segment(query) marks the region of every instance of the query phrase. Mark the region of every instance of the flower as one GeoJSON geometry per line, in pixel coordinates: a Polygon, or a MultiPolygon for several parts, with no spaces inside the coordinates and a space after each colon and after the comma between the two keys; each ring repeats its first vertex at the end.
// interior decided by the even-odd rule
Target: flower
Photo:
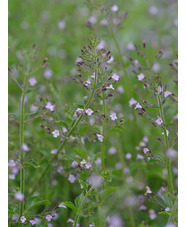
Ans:
{"type": "Polygon", "coordinates": [[[25,223],[26,219],[25,216],[21,216],[20,219],[21,222],[24,223],[25,223]]]}
{"type": "Polygon", "coordinates": [[[135,49],[135,45],[131,42],[129,44],[128,42],[127,49],[130,50],[134,50],[135,49]]]}
{"type": "Polygon", "coordinates": [[[116,154],[117,152],[116,148],[112,147],[110,147],[109,150],[109,154],[116,154]]]}
{"type": "Polygon", "coordinates": [[[145,78],[144,74],[143,73],[139,73],[141,74],[137,75],[138,80],[141,81],[145,78]]]}
{"type": "Polygon", "coordinates": [[[139,210],[146,210],[147,208],[145,205],[141,205],[139,208],[139,210]]]}
{"type": "Polygon", "coordinates": [[[144,148],[143,151],[144,155],[145,154],[150,151],[149,150],[148,148],[144,148]]]}
{"type": "Polygon", "coordinates": [[[95,224],[93,223],[88,225],[90,226],[88,227],[95,227],[95,224]]]}
{"type": "Polygon", "coordinates": [[[34,86],[37,82],[37,80],[33,77],[28,80],[28,81],[30,85],[30,86],[34,86]]]}
{"type": "Polygon", "coordinates": [[[85,82],[86,85],[90,85],[91,83],[90,79],[89,79],[86,81],[85,82]]]}
{"type": "Polygon", "coordinates": [[[62,127],[63,132],[66,133],[67,131],[68,130],[64,127],[62,127]]]}
{"type": "Polygon", "coordinates": [[[142,107],[138,102],[137,105],[136,104],[135,109],[142,109],[142,107]]]}
{"type": "Polygon", "coordinates": [[[147,141],[149,141],[147,136],[144,136],[143,139],[144,142],[147,143],[149,142],[147,141]]]}
{"type": "Polygon", "coordinates": [[[146,186],[146,190],[147,188],[146,192],[147,194],[151,194],[152,192],[149,186],[146,186]]]}
{"type": "Polygon", "coordinates": [[[170,211],[170,208],[168,207],[164,209],[166,210],[164,211],[170,211]]]}
{"type": "Polygon", "coordinates": [[[62,20],[58,22],[58,28],[61,30],[65,28],[66,24],[65,20],[62,20]]]}
{"type": "Polygon", "coordinates": [[[96,134],[96,136],[97,136],[99,141],[102,142],[103,142],[103,138],[104,138],[102,134],[96,134]]]}
{"type": "Polygon", "coordinates": [[[122,94],[124,93],[124,89],[122,85],[120,85],[119,87],[118,85],[117,91],[122,94]]]}
{"type": "Polygon", "coordinates": [[[33,225],[37,224],[38,223],[34,220],[29,220],[29,222],[33,225]]]}
{"type": "Polygon", "coordinates": [[[16,166],[15,161],[11,159],[11,161],[10,159],[8,165],[11,169],[11,167],[15,167],[16,166]]]}
{"type": "Polygon", "coordinates": [[[84,159],[83,159],[80,164],[83,165],[87,163],[84,159]]]}
{"type": "Polygon", "coordinates": [[[67,208],[67,207],[61,204],[57,206],[60,208],[67,208]]]}
{"type": "Polygon", "coordinates": [[[52,77],[52,70],[48,68],[49,69],[46,69],[44,73],[44,77],[48,79],[52,77]]]}
{"type": "Polygon", "coordinates": [[[68,180],[72,183],[74,183],[76,179],[74,175],[70,174],[68,180]]]}
{"type": "Polygon", "coordinates": [[[168,91],[166,91],[163,93],[164,97],[168,97],[168,96],[172,95],[172,92],[168,91]]]}
{"type": "Polygon", "coordinates": [[[9,179],[14,180],[15,180],[15,174],[12,174],[12,173],[8,175],[9,177],[9,179]]]}
{"type": "Polygon", "coordinates": [[[85,166],[86,170],[87,169],[91,168],[91,163],[86,163],[85,166]]]}
{"type": "Polygon", "coordinates": [[[166,153],[169,158],[176,158],[178,156],[178,152],[174,149],[173,148],[169,148],[166,153]]]}
{"type": "Polygon", "coordinates": [[[46,221],[51,221],[53,217],[51,216],[53,215],[48,215],[50,214],[46,215],[46,217],[44,217],[48,220],[46,221]]]}
{"type": "Polygon", "coordinates": [[[100,25],[102,25],[103,26],[108,24],[106,19],[102,19],[100,23],[100,25]]]}
{"type": "Polygon", "coordinates": [[[117,119],[116,112],[115,114],[114,112],[110,114],[110,116],[111,120],[115,121],[117,119]]]}
{"type": "Polygon", "coordinates": [[[136,159],[144,159],[144,157],[142,155],[138,154],[137,155],[136,159]]]}
{"type": "Polygon", "coordinates": [[[115,81],[119,81],[119,76],[115,73],[110,77],[115,81]]]}
{"type": "Polygon", "coordinates": [[[95,24],[97,22],[97,18],[95,16],[91,16],[89,19],[89,21],[91,24],[95,24]]]}
{"type": "Polygon", "coordinates": [[[95,112],[93,111],[89,108],[88,107],[85,111],[86,114],[90,116],[91,115],[95,112]]]}
{"type": "Polygon", "coordinates": [[[56,138],[60,135],[59,130],[56,130],[52,132],[54,138],[55,137],[56,138]]]}
{"type": "Polygon", "coordinates": [[[172,223],[168,223],[165,227],[176,227],[176,225],[172,223]]]}
{"type": "Polygon", "coordinates": [[[77,110],[75,112],[74,117],[78,117],[79,115],[83,113],[83,109],[79,108],[77,108],[77,110]]]}
{"type": "Polygon", "coordinates": [[[31,149],[26,145],[28,144],[23,143],[21,148],[22,150],[27,152],[28,151],[31,149]]]}
{"type": "Polygon", "coordinates": [[[111,58],[106,62],[109,64],[110,64],[114,61],[114,57],[112,55],[111,58]]]}
{"type": "Polygon", "coordinates": [[[77,165],[79,164],[75,161],[73,161],[72,164],[72,166],[77,165]]]}
{"type": "Polygon", "coordinates": [[[55,105],[51,105],[53,104],[51,102],[47,102],[47,106],[46,104],[45,108],[51,110],[49,111],[54,111],[54,109],[55,105]]]}
{"type": "MultiPolygon", "coordinates": [[[[166,128],[166,134],[168,137],[169,133],[169,132],[166,128]]],[[[164,132],[162,132],[162,135],[164,135],[164,132]]]]}
{"type": "Polygon", "coordinates": [[[125,159],[131,159],[132,155],[129,153],[127,153],[125,157],[127,158],[125,159]]]}
{"type": "Polygon", "coordinates": [[[160,125],[164,122],[162,120],[159,116],[156,121],[157,124],[160,125]]]}
{"type": "Polygon", "coordinates": [[[52,151],[51,149],[51,154],[56,154],[57,153],[57,149],[53,149],[52,151]]]}
{"type": "Polygon", "coordinates": [[[108,223],[109,224],[108,227],[123,227],[124,225],[124,223],[122,219],[118,214],[114,214],[114,215],[110,217],[108,216],[106,219],[106,220],[108,223]]]}
{"type": "Polygon", "coordinates": [[[115,90],[112,84],[110,84],[110,85],[106,87],[106,89],[110,89],[115,90]]]}
{"type": "Polygon", "coordinates": [[[111,8],[111,9],[113,12],[117,12],[118,10],[118,6],[117,5],[113,5],[111,8]]]}
{"type": "Polygon", "coordinates": [[[138,103],[136,100],[133,99],[135,98],[131,98],[129,101],[129,105],[130,107],[138,103]]]}
{"type": "Polygon", "coordinates": [[[15,199],[20,200],[18,201],[23,201],[24,199],[24,193],[23,195],[21,191],[17,191],[14,195],[15,199]]]}
{"type": "Polygon", "coordinates": [[[151,220],[155,219],[157,216],[155,212],[155,211],[150,209],[149,212],[149,216],[151,220]]]}

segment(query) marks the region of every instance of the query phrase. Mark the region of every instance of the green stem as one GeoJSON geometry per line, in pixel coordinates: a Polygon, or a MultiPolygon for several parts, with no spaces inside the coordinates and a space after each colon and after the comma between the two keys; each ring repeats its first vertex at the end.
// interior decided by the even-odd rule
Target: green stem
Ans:
{"type": "Polygon", "coordinates": [[[106,104],[104,96],[104,92],[102,92],[103,106],[103,115],[104,113],[102,128],[102,134],[104,138],[103,137],[103,142],[101,144],[101,170],[104,171],[105,165],[104,161],[105,157],[104,158],[105,148],[105,130],[106,118],[105,120],[106,114],[106,104]]]}
{"type": "Polygon", "coordinates": [[[86,191],[86,193],[82,201],[78,210],[78,213],[77,213],[75,218],[74,227],[76,227],[79,219],[79,216],[83,207],[87,197],[88,197],[90,193],[94,188],[94,184],[87,193],[86,191]]]}
{"type": "MultiPolygon", "coordinates": [[[[128,184],[126,182],[126,176],[124,171],[125,165],[125,164],[122,151],[121,143],[119,143],[118,151],[119,155],[119,158],[122,166],[121,170],[122,172],[123,182],[125,186],[126,190],[127,196],[130,196],[128,184]]],[[[132,208],[129,204],[129,215],[130,217],[131,227],[135,227],[135,224],[134,217],[132,208]]],[[[122,141],[120,137],[118,136],[119,141],[122,141]]]]}
{"type": "MultiPolygon", "coordinates": [[[[31,195],[35,192],[36,188],[41,180],[43,179],[46,174],[47,174],[51,167],[51,163],[55,160],[61,150],[65,145],[67,141],[66,138],[60,145],[57,150],[56,154],[52,157],[46,167],[42,173],[40,177],[37,181],[37,182],[33,188],[30,194],[31,195]]],[[[97,83],[97,69],[95,64],[95,70],[94,68],[95,75],[93,88],[88,100],[84,108],[84,110],[88,108],[94,96],[95,91],[97,83]]],[[[83,112],[75,122],[74,124],[70,130],[67,136],[69,138],[72,134],[78,125],[82,118],[84,113],[83,112]]]]}
{"type": "MultiPolygon", "coordinates": [[[[172,179],[171,164],[169,157],[167,157],[166,152],[166,151],[164,153],[166,162],[167,164],[167,169],[168,179],[169,189],[171,193],[171,194],[174,198],[174,191],[172,179]]],[[[159,114],[164,123],[165,123],[165,118],[164,116],[162,104],[161,98],[158,94],[157,99],[157,100],[159,108],[159,114]]],[[[166,149],[167,151],[169,147],[169,143],[167,134],[166,129],[163,128],[164,139],[165,143],[165,144],[166,149]]]]}

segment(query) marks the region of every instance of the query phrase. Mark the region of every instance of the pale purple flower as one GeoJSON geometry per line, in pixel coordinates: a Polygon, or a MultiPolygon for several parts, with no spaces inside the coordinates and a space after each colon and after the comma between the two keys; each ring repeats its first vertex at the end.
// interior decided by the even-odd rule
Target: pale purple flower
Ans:
{"type": "Polygon", "coordinates": [[[95,227],[95,224],[93,223],[88,225],[90,226],[88,227],[95,227]]]}
{"type": "Polygon", "coordinates": [[[168,223],[168,225],[167,223],[165,227],[176,227],[176,225],[172,223],[168,223]]]}
{"type": "Polygon", "coordinates": [[[106,87],[107,91],[109,89],[115,90],[112,84],[111,84],[106,87]]]}
{"type": "Polygon", "coordinates": [[[20,219],[21,223],[25,223],[26,219],[25,216],[21,216],[20,219]]]}
{"type": "Polygon", "coordinates": [[[131,98],[129,101],[129,105],[130,107],[138,103],[136,100],[133,99],[135,98],[131,98]]]}
{"type": "Polygon", "coordinates": [[[115,121],[117,119],[116,112],[115,114],[114,112],[110,114],[110,116],[111,120],[115,121]]]}
{"type": "Polygon", "coordinates": [[[124,172],[126,175],[129,174],[129,169],[130,168],[126,167],[124,168],[124,172]]]}
{"type": "MultiPolygon", "coordinates": [[[[101,40],[99,44],[96,48],[96,49],[100,50],[104,48],[105,48],[106,44],[105,41],[101,40]]],[[[94,75],[94,77],[95,77],[95,76],[94,75]]]]}
{"type": "Polygon", "coordinates": [[[12,219],[14,221],[15,221],[19,218],[17,216],[13,214],[12,219]]]}
{"type": "Polygon", "coordinates": [[[33,225],[37,224],[38,223],[34,220],[29,220],[29,222],[33,225]]]}
{"type": "Polygon", "coordinates": [[[89,76],[94,79],[95,77],[95,73],[93,73],[93,75],[89,76]]]}
{"type": "Polygon", "coordinates": [[[150,14],[153,15],[157,15],[158,13],[158,8],[155,6],[151,6],[149,10],[150,14]]]}
{"type": "Polygon", "coordinates": [[[117,82],[117,80],[118,82],[120,78],[119,77],[115,72],[111,77],[113,80],[117,82]]]}
{"type": "Polygon", "coordinates": [[[168,91],[166,91],[162,94],[164,94],[164,97],[168,97],[168,96],[172,95],[172,92],[168,91]]]}
{"type": "Polygon", "coordinates": [[[23,151],[27,151],[26,152],[30,150],[30,149],[27,144],[23,143],[21,148],[23,151]]]}
{"type": "Polygon", "coordinates": [[[58,28],[62,30],[63,29],[65,28],[66,24],[65,20],[62,20],[58,22],[58,28]]]}
{"type": "Polygon", "coordinates": [[[56,130],[52,132],[54,138],[55,137],[56,138],[60,135],[59,130],[56,130]]]}
{"type": "Polygon", "coordinates": [[[101,158],[99,157],[95,160],[95,164],[98,166],[102,165],[101,164],[101,158]]]}
{"type": "Polygon", "coordinates": [[[117,5],[113,5],[111,8],[111,9],[113,12],[117,12],[118,10],[118,6],[117,5]]]}
{"type": "Polygon", "coordinates": [[[125,157],[127,158],[125,159],[131,159],[132,156],[131,153],[127,153],[125,157]]]}
{"type": "Polygon", "coordinates": [[[37,80],[33,77],[28,80],[30,85],[30,86],[34,86],[37,82],[37,80]]]}
{"type": "Polygon", "coordinates": [[[166,153],[169,158],[176,158],[178,156],[178,152],[174,149],[173,148],[169,148],[166,153]]]}
{"type": "Polygon", "coordinates": [[[114,57],[112,55],[111,58],[106,62],[109,64],[110,64],[114,61],[114,57]]]}
{"type": "Polygon", "coordinates": [[[14,166],[14,168],[13,166],[11,170],[13,175],[14,173],[15,175],[18,174],[19,170],[20,169],[16,166],[14,166]]]}
{"type": "Polygon", "coordinates": [[[146,186],[146,192],[147,194],[151,194],[152,192],[149,186],[146,186]]]}
{"type": "Polygon", "coordinates": [[[48,220],[46,221],[51,221],[53,217],[51,216],[53,215],[48,215],[50,214],[46,215],[46,217],[44,217],[48,220]]]}
{"type": "Polygon", "coordinates": [[[12,174],[12,173],[8,175],[9,177],[9,179],[14,180],[15,180],[15,174],[12,174]]]}
{"type": "Polygon", "coordinates": [[[83,109],[79,108],[77,108],[77,110],[75,112],[74,117],[78,117],[79,115],[83,113],[83,109]]]}
{"type": "Polygon", "coordinates": [[[118,214],[114,214],[113,216],[109,217],[106,218],[106,220],[108,223],[109,224],[108,227],[123,227],[124,226],[124,222],[118,214]]]}
{"type": "Polygon", "coordinates": [[[133,61],[134,65],[138,65],[139,61],[138,63],[138,60],[135,60],[133,61]]]}
{"type": "Polygon", "coordinates": [[[61,204],[57,206],[60,208],[65,208],[66,210],[67,207],[63,205],[62,206],[61,204]]]}
{"type": "Polygon", "coordinates": [[[160,69],[160,67],[159,62],[158,64],[157,62],[153,64],[152,69],[154,72],[158,72],[160,69]]]}
{"type": "Polygon", "coordinates": [[[112,147],[110,147],[109,150],[109,154],[116,154],[117,152],[116,148],[112,147]]]}
{"type": "Polygon", "coordinates": [[[85,83],[87,86],[91,84],[91,82],[89,78],[86,82],[85,80],[85,83]]]}
{"type": "Polygon", "coordinates": [[[139,210],[146,210],[147,208],[145,205],[141,205],[139,208],[139,210]]]}
{"type": "Polygon", "coordinates": [[[91,24],[95,24],[97,22],[97,18],[95,16],[91,16],[89,19],[89,21],[91,24]]]}
{"type": "Polygon", "coordinates": [[[122,85],[120,85],[119,87],[118,85],[117,91],[122,94],[124,93],[124,89],[122,85]]]}
{"type": "Polygon", "coordinates": [[[143,139],[144,142],[147,143],[148,143],[149,140],[147,136],[144,136],[143,139]]]}
{"type": "Polygon", "coordinates": [[[73,161],[72,164],[72,166],[77,165],[78,165],[77,161],[73,161]]]}
{"type": "MultiPolygon", "coordinates": [[[[166,134],[168,137],[169,133],[169,132],[166,128],[166,134]]],[[[162,135],[164,135],[164,132],[162,132],[162,135]]]]}
{"type": "Polygon", "coordinates": [[[104,142],[103,141],[104,138],[102,134],[96,134],[97,137],[100,142],[104,142]]]}
{"type": "Polygon", "coordinates": [[[83,189],[82,183],[81,185],[80,183],[80,188],[83,189]]]}
{"type": "Polygon", "coordinates": [[[69,183],[74,183],[76,179],[74,175],[70,174],[68,180],[71,182],[69,183]]]}
{"type": "Polygon", "coordinates": [[[135,107],[135,109],[142,109],[142,107],[138,102],[135,107]]]}
{"type": "Polygon", "coordinates": [[[101,184],[101,177],[97,175],[93,174],[95,175],[90,176],[88,180],[89,180],[89,181],[92,186],[99,187],[101,184]]]}
{"type": "Polygon", "coordinates": [[[74,219],[73,221],[70,217],[67,221],[67,223],[71,222],[69,223],[74,223],[74,219]]]}
{"type": "Polygon", "coordinates": [[[16,166],[15,161],[11,159],[12,160],[9,160],[8,166],[11,168],[16,166]]]}
{"type": "Polygon", "coordinates": [[[139,145],[143,147],[147,146],[146,145],[146,143],[142,141],[141,141],[139,145]]]}
{"type": "Polygon", "coordinates": [[[139,73],[141,74],[137,75],[138,80],[141,81],[145,78],[144,74],[143,73],[139,73]]]}
{"type": "Polygon", "coordinates": [[[177,175],[178,173],[178,169],[175,167],[173,167],[173,173],[177,175]]]}
{"type": "Polygon", "coordinates": [[[25,196],[23,196],[25,195],[20,192],[22,191],[17,191],[14,195],[15,199],[20,200],[18,201],[23,201],[25,196]]]}
{"type": "Polygon", "coordinates": [[[130,50],[134,50],[135,48],[134,44],[131,42],[129,44],[128,42],[127,49],[130,50]]]}
{"type": "Polygon", "coordinates": [[[37,111],[38,110],[38,106],[34,105],[31,105],[30,110],[31,113],[33,113],[37,111]]]}
{"type": "Polygon", "coordinates": [[[115,166],[116,169],[121,169],[122,167],[122,166],[121,162],[117,162],[115,166]]]}
{"type": "Polygon", "coordinates": [[[56,154],[57,153],[57,149],[53,149],[52,151],[51,149],[51,154],[56,154]]]}
{"type": "Polygon", "coordinates": [[[161,94],[163,91],[163,87],[162,86],[158,86],[157,91],[158,94],[161,94]]]}
{"type": "Polygon", "coordinates": [[[87,162],[83,159],[80,163],[81,165],[85,165],[87,162]]]}
{"type": "Polygon", "coordinates": [[[66,133],[67,131],[68,130],[64,127],[62,127],[63,132],[66,133]]]}
{"type": "Polygon", "coordinates": [[[150,209],[149,212],[149,216],[151,220],[154,220],[157,216],[155,212],[155,211],[150,209]]]}
{"type": "Polygon", "coordinates": [[[100,23],[100,25],[102,25],[103,26],[108,24],[106,19],[102,19],[100,23]]]}
{"type": "Polygon", "coordinates": [[[167,207],[166,206],[165,211],[170,211],[170,209],[171,208],[167,207]]]}
{"type": "Polygon", "coordinates": [[[62,172],[63,168],[61,165],[57,168],[57,172],[60,173],[62,172]]]}
{"type": "Polygon", "coordinates": [[[51,102],[47,102],[47,106],[46,104],[45,108],[51,110],[49,111],[54,111],[55,105],[51,105],[53,104],[51,102]]]}
{"type": "Polygon", "coordinates": [[[138,154],[137,155],[136,159],[144,159],[144,157],[142,155],[138,154]]]}
{"type": "Polygon", "coordinates": [[[91,163],[86,163],[85,166],[86,170],[87,169],[91,168],[91,163]]]}
{"type": "Polygon", "coordinates": [[[146,153],[150,151],[149,150],[148,148],[144,148],[143,151],[144,154],[148,154],[146,153]]]}
{"type": "Polygon", "coordinates": [[[90,116],[91,115],[95,112],[93,111],[89,108],[88,107],[85,111],[86,114],[90,116]]]}
{"type": "Polygon", "coordinates": [[[44,72],[44,77],[48,79],[50,79],[51,78],[53,73],[52,74],[52,70],[48,68],[48,70],[47,68],[44,72]]]}
{"type": "Polygon", "coordinates": [[[178,27],[178,18],[176,18],[173,23],[174,25],[174,26],[178,27]]]}
{"type": "Polygon", "coordinates": [[[164,122],[162,120],[159,116],[156,121],[157,124],[160,125],[164,122]]]}

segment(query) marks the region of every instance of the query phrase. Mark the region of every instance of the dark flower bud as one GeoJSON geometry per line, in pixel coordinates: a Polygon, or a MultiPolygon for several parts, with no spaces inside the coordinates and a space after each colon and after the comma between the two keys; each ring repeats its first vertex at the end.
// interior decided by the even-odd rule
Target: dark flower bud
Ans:
{"type": "Polygon", "coordinates": [[[145,48],[146,47],[146,43],[144,39],[143,41],[143,47],[145,48]]]}

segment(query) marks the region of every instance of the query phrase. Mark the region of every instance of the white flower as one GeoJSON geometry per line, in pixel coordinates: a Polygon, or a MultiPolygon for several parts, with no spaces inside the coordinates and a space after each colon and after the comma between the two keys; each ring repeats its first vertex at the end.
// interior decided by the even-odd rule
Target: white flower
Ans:
{"type": "Polygon", "coordinates": [[[46,104],[45,108],[51,110],[49,111],[54,111],[54,109],[55,105],[51,105],[53,104],[51,102],[47,102],[47,106],[46,104]]]}
{"type": "Polygon", "coordinates": [[[147,194],[151,194],[152,192],[149,186],[146,186],[146,190],[147,188],[146,192],[147,194]]]}
{"type": "Polygon", "coordinates": [[[89,79],[86,81],[85,82],[86,85],[90,85],[91,83],[90,79],[89,79]]]}
{"type": "Polygon", "coordinates": [[[74,175],[70,174],[68,180],[72,183],[74,183],[76,179],[74,175]]]}
{"type": "Polygon", "coordinates": [[[156,121],[157,124],[160,125],[164,122],[162,120],[159,116],[156,121]]]}
{"type": "Polygon", "coordinates": [[[34,86],[37,82],[37,80],[33,77],[28,80],[28,81],[30,85],[30,86],[34,86]]]}
{"type": "Polygon", "coordinates": [[[37,111],[38,110],[38,106],[34,105],[33,104],[30,108],[30,112],[33,113],[37,111]]]}
{"type": "Polygon", "coordinates": [[[23,151],[27,151],[26,152],[30,150],[30,149],[27,144],[23,143],[21,148],[23,151]]]}
{"type": "Polygon", "coordinates": [[[86,164],[87,163],[84,159],[79,163],[82,165],[86,164]]]}
{"type": "Polygon", "coordinates": [[[160,67],[159,62],[158,64],[157,62],[153,64],[152,69],[154,72],[158,72],[160,69],[160,67]]]}
{"type": "Polygon", "coordinates": [[[120,78],[119,77],[116,73],[114,73],[111,78],[115,81],[119,81],[120,78]]]}
{"type": "Polygon", "coordinates": [[[89,108],[88,107],[85,111],[86,114],[90,116],[91,115],[95,112],[93,111],[89,108]]]}
{"type": "MultiPolygon", "coordinates": [[[[166,134],[168,137],[169,133],[169,132],[166,128],[166,134]]],[[[162,135],[164,135],[164,132],[162,132],[162,135]]]]}
{"type": "Polygon", "coordinates": [[[101,40],[99,44],[100,45],[97,45],[96,49],[99,50],[103,49],[103,47],[104,49],[106,44],[105,41],[101,40]]]}
{"type": "Polygon", "coordinates": [[[117,12],[118,10],[118,6],[117,5],[113,5],[111,8],[111,9],[113,12],[117,12]]]}
{"type": "Polygon", "coordinates": [[[104,137],[102,136],[104,135],[98,134],[95,135],[97,136],[99,141],[102,142],[103,142],[104,137]]]}
{"type": "Polygon", "coordinates": [[[51,149],[51,154],[56,154],[57,153],[57,149],[53,149],[52,151],[51,149]]]}
{"type": "Polygon", "coordinates": [[[110,89],[115,90],[112,84],[110,84],[110,85],[106,87],[106,89],[110,89]]]}
{"type": "Polygon", "coordinates": [[[18,201],[23,201],[24,199],[24,194],[21,193],[21,191],[17,191],[14,195],[15,199],[20,200],[18,201]]]}
{"type": "Polygon", "coordinates": [[[61,204],[57,206],[60,208],[65,208],[66,210],[67,207],[63,205],[62,206],[61,204]]]}
{"type": "Polygon", "coordinates": [[[59,130],[56,130],[52,132],[54,138],[55,137],[56,138],[60,135],[59,130]]]}
{"type": "Polygon", "coordinates": [[[22,223],[25,223],[26,219],[23,215],[22,217],[21,215],[20,220],[22,223]]]}
{"type": "Polygon", "coordinates": [[[170,211],[170,208],[168,207],[164,209],[166,210],[164,211],[170,211]]]}
{"type": "Polygon", "coordinates": [[[138,102],[137,105],[136,104],[135,109],[142,109],[142,107],[138,102]]]}
{"type": "Polygon", "coordinates": [[[95,224],[93,223],[88,225],[90,226],[88,227],[95,227],[95,224]]]}
{"type": "Polygon", "coordinates": [[[116,112],[115,114],[114,112],[110,114],[110,116],[111,120],[115,121],[117,119],[116,112]]]}
{"type": "Polygon", "coordinates": [[[135,98],[131,98],[129,101],[129,105],[130,107],[138,103],[136,100],[133,99],[135,98]]]}
{"type": "Polygon", "coordinates": [[[94,79],[95,77],[95,73],[93,73],[93,75],[89,76],[94,79]]]}
{"type": "Polygon", "coordinates": [[[143,73],[139,73],[141,74],[137,75],[138,80],[141,81],[145,78],[144,74],[143,73]]]}
{"type": "Polygon", "coordinates": [[[168,96],[172,95],[172,92],[168,91],[166,91],[162,94],[164,94],[164,97],[168,97],[168,96]]]}
{"type": "Polygon", "coordinates": [[[109,64],[110,64],[114,61],[114,57],[112,55],[111,58],[106,62],[109,64]]]}
{"type": "Polygon", "coordinates": [[[75,112],[74,117],[78,117],[79,115],[83,113],[83,109],[79,108],[77,108],[77,110],[75,112]]]}

